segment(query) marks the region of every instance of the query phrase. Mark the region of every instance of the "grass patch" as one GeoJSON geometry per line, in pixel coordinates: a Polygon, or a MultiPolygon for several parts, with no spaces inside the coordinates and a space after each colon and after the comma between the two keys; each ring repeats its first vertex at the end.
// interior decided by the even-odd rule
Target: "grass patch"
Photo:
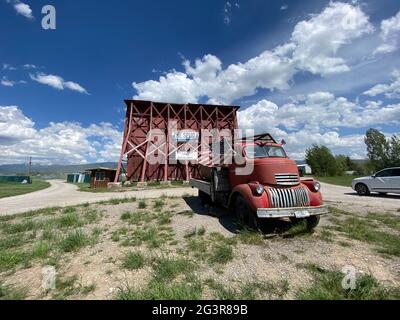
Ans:
{"type": "Polygon", "coordinates": [[[76,212],[69,212],[67,213],[66,213],[59,218],[57,219],[56,224],[59,228],[64,228],[79,227],[83,226],[83,223],[76,212]]]}
{"type": "Polygon", "coordinates": [[[353,290],[347,290],[343,289],[342,284],[344,274],[338,271],[330,271],[322,269],[318,267],[314,267],[310,269],[314,274],[314,281],[312,285],[306,288],[300,289],[297,294],[297,298],[303,300],[379,300],[400,299],[400,288],[389,288],[382,286],[372,275],[361,275],[356,278],[356,288],[353,290]]]}
{"type": "Polygon", "coordinates": [[[232,260],[233,260],[233,251],[232,246],[225,244],[222,243],[215,246],[214,246],[213,250],[209,259],[210,264],[225,264],[232,260]]]}
{"type": "Polygon", "coordinates": [[[28,265],[30,261],[31,257],[28,253],[20,251],[12,250],[4,250],[0,251],[0,271],[6,271],[14,268],[19,265],[28,265]]]}
{"type": "Polygon", "coordinates": [[[2,198],[14,196],[21,195],[41,190],[45,189],[49,187],[50,187],[50,183],[46,181],[42,180],[34,179],[31,184],[25,184],[10,182],[0,182],[0,198],[2,198]]]}
{"type": "Polygon", "coordinates": [[[164,207],[165,203],[162,199],[160,200],[158,200],[154,201],[154,209],[159,210],[160,210],[164,207]]]}
{"type": "Polygon", "coordinates": [[[138,204],[138,208],[141,209],[145,209],[147,208],[147,204],[145,200],[140,200],[138,204]]]}
{"type": "Polygon", "coordinates": [[[293,225],[284,235],[284,237],[289,238],[290,238],[302,235],[306,235],[311,233],[309,229],[307,227],[307,223],[304,219],[303,221],[299,221],[294,224],[293,225]]]}
{"type": "Polygon", "coordinates": [[[175,282],[170,284],[163,282],[158,283],[155,281],[151,281],[146,287],[142,288],[136,288],[126,285],[123,287],[119,288],[116,297],[117,300],[197,300],[201,299],[202,291],[202,287],[200,281],[194,278],[190,283],[183,281],[179,282],[175,282]]]}
{"type": "Polygon", "coordinates": [[[124,256],[122,264],[123,268],[130,270],[136,270],[140,269],[144,266],[145,262],[145,258],[143,254],[139,252],[129,252],[124,256]]]}
{"type": "Polygon", "coordinates": [[[25,288],[18,288],[10,286],[6,286],[6,285],[0,283],[0,300],[16,301],[17,300],[25,300],[27,295],[27,289],[25,288]]]}
{"type": "Polygon", "coordinates": [[[25,244],[26,238],[25,240],[25,236],[19,235],[13,235],[9,236],[4,237],[6,238],[1,238],[0,241],[0,251],[5,249],[9,249],[19,247],[25,244]]]}
{"type": "Polygon", "coordinates": [[[122,244],[125,246],[138,246],[146,243],[149,248],[158,248],[162,246],[162,244],[166,243],[172,240],[172,231],[169,229],[166,230],[162,228],[153,226],[146,228],[142,228],[134,230],[131,234],[126,237],[122,244]]]}
{"type": "Polygon", "coordinates": [[[48,242],[40,242],[36,244],[35,244],[32,250],[32,255],[35,259],[36,258],[42,259],[47,257],[49,253],[51,248],[48,242]]]}
{"type": "Polygon", "coordinates": [[[381,231],[373,224],[367,220],[354,217],[349,217],[341,221],[338,219],[334,220],[335,225],[333,228],[338,231],[344,234],[349,238],[372,244],[377,246],[377,251],[383,254],[391,255],[396,256],[400,256],[400,236],[381,231]]]}
{"type": "Polygon", "coordinates": [[[238,235],[239,241],[244,244],[251,245],[263,245],[264,243],[264,241],[261,234],[258,232],[256,232],[247,228],[243,228],[238,235]]]}
{"type": "Polygon", "coordinates": [[[67,252],[74,252],[89,244],[89,238],[80,230],[76,230],[74,231],[69,233],[65,238],[61,240],[60,245],[62,251],[67,252]]]}
{"type": "Polygon", "coordinates": [[[277,284],[269,283],[270,282],[251,281],[240,284],[238,288],[234,288],[231,286],[224,285],[215,281],[214,279],[207,279],[206,282],[207,286],[214,291],[215,297],[220,300],[252,300],[261,299],[267,296],[269,300],[274,297],[278,298],[282,298],[289,290],[289,285],[287,281],[282,281],[277,284]]]}
{"type": "Polygon", "coordinates": [[[183,273],[187,274],[194,270],[194,264],[189,260],[182,258],[178,258],[163,257],[157,258],[154,262],[153,267],[154,277],[154,281],[159,282],[168,282],[174,280],[178,275],[183,273]]]}

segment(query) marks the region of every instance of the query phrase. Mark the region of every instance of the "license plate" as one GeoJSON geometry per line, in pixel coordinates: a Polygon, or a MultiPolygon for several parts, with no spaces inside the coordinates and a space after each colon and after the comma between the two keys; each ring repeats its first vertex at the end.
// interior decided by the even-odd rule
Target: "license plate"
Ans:
{"type": "Polygon", "coordinates": [[[303,218],[310,217],[310,213],[307,211],[296,211],[295,213],[295,217],[298,218],[303,218]]]}

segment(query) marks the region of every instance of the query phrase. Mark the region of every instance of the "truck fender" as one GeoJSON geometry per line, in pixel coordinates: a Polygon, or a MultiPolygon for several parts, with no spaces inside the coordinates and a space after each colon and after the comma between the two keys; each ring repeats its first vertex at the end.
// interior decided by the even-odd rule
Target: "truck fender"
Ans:
{"type": "Polygon", "coordinates": [[[268,208],[269,206],[269,200],[266,192],[265,192],[261,195],[259,195],[255,194],[250,185],[251,184],[242,184],[237,186],[233,189],[229,198],[229,208],[234,208],[236,199],[238,195],[241,195],[247,203],[251,209],[252,211],[256,212],[258,208],[268,208]]]}

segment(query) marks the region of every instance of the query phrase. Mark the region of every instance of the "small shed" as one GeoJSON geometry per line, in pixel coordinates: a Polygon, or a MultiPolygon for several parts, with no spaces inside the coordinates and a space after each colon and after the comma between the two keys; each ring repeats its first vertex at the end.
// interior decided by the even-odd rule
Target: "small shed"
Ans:
{"type": "Polygon", "coordinates": [[[97,168],[89,169],[88,168],[87,172],[90,172],[90,176],[91,188],[107,188],[108,184],[109,183],[114,181],[116,174],[117,170],[115,169],[100,167],[97,168]]]}
{"type": "Polygon", "coordinates": [[[82,173],[67,174],[67,182],[70,183],[80,183],[78,184],[85,183],[90,183],[91,179],[90,173],[86,172],[82,173]]]}

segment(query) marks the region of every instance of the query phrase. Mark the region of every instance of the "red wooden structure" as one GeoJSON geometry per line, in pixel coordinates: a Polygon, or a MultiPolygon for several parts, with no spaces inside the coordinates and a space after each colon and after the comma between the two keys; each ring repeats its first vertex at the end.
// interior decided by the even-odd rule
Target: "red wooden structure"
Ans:
{"type": "Polygon", "coordinates": [[[127,181],[134,182],[184,180],[188,180],[192,177],[198,177],[197,165],[189,162],[177,163],[169,160],[175,160],[178,147],[171,140],[171,131],[189,130],[197,132],[201,142],[201,129],[231,130],[233,137],[233,130],[238,128],[237,121],[237,114],[238,106],[233,106],[198,104],[178,104],[133,100],[124,100],[127,106],[123,144],[119,161],[115,182],[117,182],[121,171],[124,158],[127,157],[126,173],[127,181]],[[148,157],[155,154],[164,160],[157,164],[149,164],[148,157]],[[153,135],[154,132],[162,133],[165,137],[154,149],[154,141],[158,139],[157,134],[153,135]]]}

